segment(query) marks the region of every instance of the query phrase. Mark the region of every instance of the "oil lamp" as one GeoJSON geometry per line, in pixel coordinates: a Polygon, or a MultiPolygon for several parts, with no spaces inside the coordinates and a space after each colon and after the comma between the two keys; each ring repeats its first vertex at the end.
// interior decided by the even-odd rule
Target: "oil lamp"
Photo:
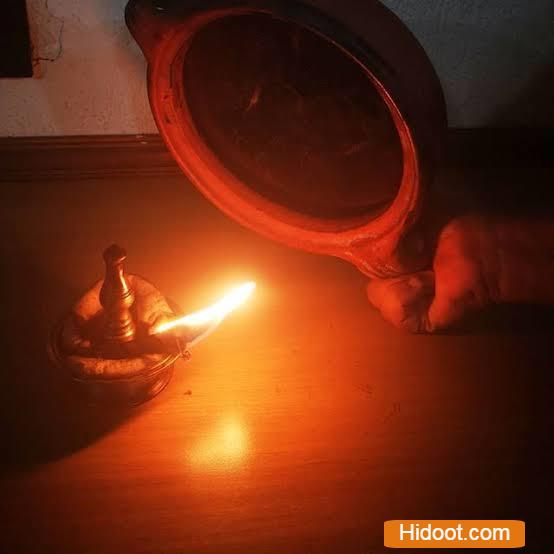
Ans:
{"type": "Polygon", "coordinates": [[[158,394],[171,379],[175,362],[180,358],[186,359],[190,357],[189,349],[212,332],[228,314],[245,301],[255,289],[255,283],[248,282],[234,289],[214,304],[196,312],[181,316],[179,307],[165,296],[152,284],[140,276],[126,273],[124,267],[127,252],[115,243],[104,251],[105,277],[84,294],[53,328],[48,347],[50,357],[56,366],[93,401],[133,405],[139,404],[158,394]]]}

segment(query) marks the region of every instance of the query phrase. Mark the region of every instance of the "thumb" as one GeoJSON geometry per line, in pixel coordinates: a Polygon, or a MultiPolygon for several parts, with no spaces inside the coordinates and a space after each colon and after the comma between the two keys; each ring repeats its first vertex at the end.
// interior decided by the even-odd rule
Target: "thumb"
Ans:
{"type": "Polygon", "coordinates": [[[389,279],[379,279],[370,281],[367,288],[368,299],[381,313],[384,318],[398,328],[415,333],[425,332],[429,331],[428,318],[428,310],[434,295],[434,275],[432,271],[426,271],[389,279]]]}

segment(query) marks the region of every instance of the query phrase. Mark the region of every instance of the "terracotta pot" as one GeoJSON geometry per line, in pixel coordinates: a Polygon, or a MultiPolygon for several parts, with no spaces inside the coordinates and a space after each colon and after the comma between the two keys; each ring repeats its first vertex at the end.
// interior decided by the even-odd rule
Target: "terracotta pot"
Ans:
{"type": "Polygon", "coordinates": [[[420,45],[399,19],[377,1],[239,1],[131,0],[126,7],[126,23],[148,60],[148,93],[155,120],[170,151],[193,184],[226,214],[259,233],[293,247],[347,259],[369,276],[392,276],[419,268],[425,259],[425,247],[414,226],[421,212],[423,193],[432,178],[446,130],[445,106],[440,84],[432,66],[420,45]],[[288,81],[278,80],[295,72],[280,59],[285,52],[297,57],[300,70],[288,81]],[[393,159],[398,148],[398,169],[377,168],[380,160],[393,159]],[[397,182],[390,193],[372,193],[397,174],[397,182]],[[362,140],[343,149],[342,137],[357,136],[366,129],[362,140]],[[321,95],[331,81],[341,90],[333,96],[321,95]],[[245,92],[257,71],[263,83],[245,92]],[[349,159],[357,166],[348,189],[349,159]],[[300,153],[303,138],[311,143],[306,155],[300,153]],[[274,119],[267,110],[270,97],[275,104],[274,119]],[[387,148],[378,146],[379,136],[387,136],[387,148]],[[344,194],[337,188],[344,168],[344,194]],[[362,161],[367,154],[368,173],[366,182],[362,161]],[[302,192],[304,169],[308,184],[302,192]],[[388,121],[395,137],[387,135],[388,121]],[[341,114],[350,119],[345,124],[340,120],[341,114]],[[320,57],[329,56],[329,63],[321,62],[320,57]],[[283,49],[273,48],[282,39],[283,49]],[[241,108],[233,113],[235,100],[241,108]],[[374,140],[372,124],[378,127],[374,140]],[[287,105],[292,113],[284,117],[287,105]],[[238,137],[231,137],[236,126],[238,137]]]}

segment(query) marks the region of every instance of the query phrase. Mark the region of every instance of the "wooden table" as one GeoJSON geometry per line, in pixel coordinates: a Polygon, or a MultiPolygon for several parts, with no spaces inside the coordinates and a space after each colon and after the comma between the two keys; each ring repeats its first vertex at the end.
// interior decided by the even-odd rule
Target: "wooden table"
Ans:
{"type": "Polygon", "coordinates": [[[551,545],[552,500],[548,496],[553,466],[552,369],[552,319],[506,311],[482,321],[465,332],[439,336],[411,336],[392,329],[365,301],[365,278],[344,262],[288,250],[237,226],[210,206],[181,177],[4,183],[1,190],[2,315],[3,319],[1,532],[1,552],[137,553],[306,552],[369,553],[383,552],[383,521],[404,518],[524,519],[529,545],[551,545]],[[156,399],[127,414],[82,405],[61,384],[44,356],[48,329],[62,310],[102,273],[101,251],[115,240],[129,250],[128,270],[146,276],[188,311],[210,302],[230,283],[252,278],[259,284],[255,296],[194,351],[189,363],[178,362],[172,382],[156,399]]]}

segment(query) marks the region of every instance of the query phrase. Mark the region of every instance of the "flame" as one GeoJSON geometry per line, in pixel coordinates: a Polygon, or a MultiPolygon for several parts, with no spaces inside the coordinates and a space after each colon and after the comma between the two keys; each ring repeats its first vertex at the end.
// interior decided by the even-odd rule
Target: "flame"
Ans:
{"type": "Polygon", "coordinates": [[[243,303],[252,293],[257,285],[251,281],[234,288],[214,304],[201,310],[194,312],[173,320],[161,324],[153,330],[155,334],[163,333],[176,327],[215,327],[231,312],[243,303]]]}

